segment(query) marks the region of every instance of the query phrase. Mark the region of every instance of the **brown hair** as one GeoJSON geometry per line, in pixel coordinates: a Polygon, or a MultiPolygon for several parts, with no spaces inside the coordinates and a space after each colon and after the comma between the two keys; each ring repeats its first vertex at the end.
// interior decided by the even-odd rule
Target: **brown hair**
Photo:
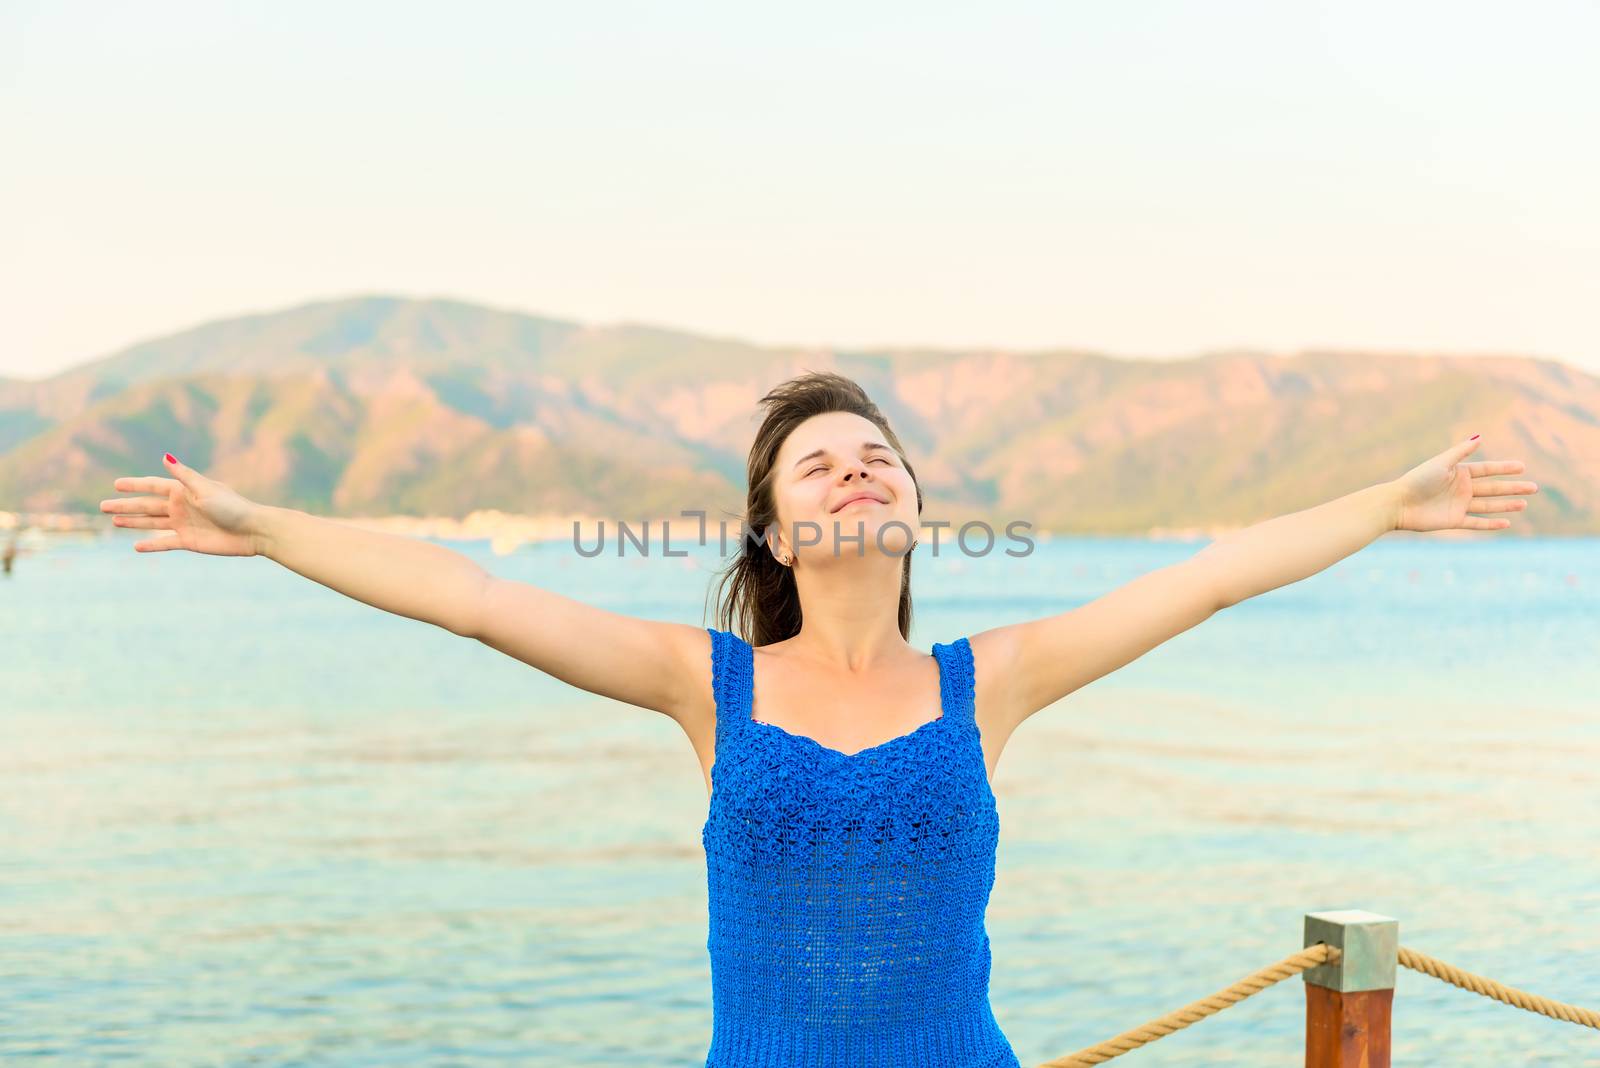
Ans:
{"type": "MultiPolygon", "coordinates": [[[[775,559],[768,546],[777,525],[777,511],[772,486],[776,459],[784,442],[797,426],[812,416],[837,411],[850,412],[874,422],[897,454],[916,487],[918,516],[923,512],[923,497],[913,469],[886,418],[858,383],[838,373],[810,371],[774,387],[758,402],[768,409],[749,451],[747,462],[747,510],[736,551],[717,584],[716,628],[739,632],[751,645],[762,646],[791,637],[800,630],[802,615],[792,570],[775,559]]],[[[912,615],[910,588],[911,553],[903,558],[898,623],[903,637],[909,638],[912,615]]]]}

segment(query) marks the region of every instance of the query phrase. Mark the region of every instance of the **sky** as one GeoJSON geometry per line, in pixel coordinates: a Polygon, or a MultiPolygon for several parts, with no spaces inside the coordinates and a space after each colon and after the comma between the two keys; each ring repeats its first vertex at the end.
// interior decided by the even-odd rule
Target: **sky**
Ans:
{"type": "Polygon", "coordinates": [[[454,298],[589,324],[636,322],[767,344],[1089,349],[1129,358],[1174,358],[1232,347],[1543,356],[1600,372],[1600,62],[1600,5],[1584,0],[1529,3],[1055,2],[562,3],[0,2],[0,376],[36,378],[208,320],[367,293],[454,298]]]}

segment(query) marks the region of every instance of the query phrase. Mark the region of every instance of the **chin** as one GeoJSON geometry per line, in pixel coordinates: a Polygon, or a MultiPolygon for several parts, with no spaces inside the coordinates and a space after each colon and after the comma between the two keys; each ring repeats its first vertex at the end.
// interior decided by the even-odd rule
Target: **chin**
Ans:
{"type": "Polygon", "coordinates": [[[877,551],[880,544],[884,553],[902,556],[916,536],[914,526],[910,532],[899,525],[889,526],[889,520],[862,521],[858,523],[846,522],[848,513],[840,513],[831,517],[831,522],[824,524],[825,538],[832,536],[832,521],[839,523],[840,555],[856,555],[861,550],[864,554],[877,551]],[[861,545],[865,549],[859,550],[854,539],[859,530],[861,537],[861,545]]]}

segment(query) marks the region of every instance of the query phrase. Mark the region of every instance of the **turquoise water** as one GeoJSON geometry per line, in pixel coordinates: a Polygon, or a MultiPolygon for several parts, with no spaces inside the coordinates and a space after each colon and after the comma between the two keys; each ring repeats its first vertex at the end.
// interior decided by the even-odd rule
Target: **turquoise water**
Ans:
{"type": "MultiPolygon", "coordinates": [[[[56,1064],[267,1065],[703,1065],[711,1027],[703,856],[704,782],[687,738],[663,715],[583,693],[481,645],[353,601],[267,561],[133,552],[134,531],[24,557],[0,587],[0,802],[1,1060],[56,1064]]],[[[1549,998],[1600,1009],[1600,540],[1490,538],[1469,542],[1389,538],[1307,580],[1237,605],[1031,718],[1009,741],[994,781],[1003,830],[990,915],[995,1013],[1026,1065],[1061,1056],[1200,998],[1300,948],[1304,912],[1359,907],[1399,918],[1402,944],[1549,998]]],[[[1067,538],[1043,543],[1027,559],[918,556],[916,645],[1067,609],[1197,549],[1198,544],[1067,538]]],[[[1401,968],[1393,1007],[1395,1064],[1600,1065],[1597,1032],[1504,1006],[1401,968]]],[[[482,543],[453,543],[492,571],[625,612],[698,624],[716,557],[579,559],[565,542],[494,557],[482,543]]],[[[1129,1056],[1142,1065],[1292,1065],[1302,1058],[1305,991],[1297,977],[1129,1056]]]]}

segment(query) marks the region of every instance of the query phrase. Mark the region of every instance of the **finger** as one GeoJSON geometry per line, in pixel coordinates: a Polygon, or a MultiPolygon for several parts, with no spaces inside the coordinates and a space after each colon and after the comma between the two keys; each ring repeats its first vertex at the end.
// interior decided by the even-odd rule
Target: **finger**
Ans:
{"type": "Polygon", "coordinates": [[[1478,434],[1457,444],[1446,452],[1452,457],[1452,462],[1460,460],[1479,447],[1482,440],[1478,434]]]}
{"type": "Polygon", "coordinates": [[[1482,477],[1487,475],[1520,473],[1525,467],[1524,462],[1519,460],[1506,460],[1504,461],[1479,461],[1466,464],[1469,475],[1473,477],[1482,477]]]}
{"type": "Polygon", "coordinates": [[[172,529],[170,517],[160,516],[115,515],[113,519],[113,526],[132,528],[159,529],[172,529]]]}
{"type": "Polygon", "coordinates": [[[175,532],[167,532],[154,538],[135,543],[134,550],[142,552],[162,551],[181,547],[179,540],[175,532]]]}
{"type": "Polygon", "coordinates": [[[165,515],[169,514],[169,502],[167,497],[141,496],[142,497],[110,499],[100,502],[100,511],[117,514],[146,514],[165,515]]]}
{"type": "Polygon", "coordinates": [[[1538,484],[1534,482],[1513,482],[1489,479],[1474,479],[1473,484],[1473,490],[1474,496],[1485,496],[1529,494],[1538,492],[1538,484]]]}
{"type": "Polygon", "coordinates": [[[1461,527],[1465,529],[1490,530],[1504,529],[1510,526],[1510,519],[1500,519],[1480,518],[1469,515],[1462,520],[1461,527]]]}
{"type": "Polygon", "coordinates": [[[159,476],[128,476],[115,479],[112,487],[119,492],[132,492],[166,494],[178,480],[159,476]]]}
{"type": "Polygon", "coordinates": [[[184,486],[193,489],[202,476],[191,468],[183,464],[169,453],[163,455],[163,464],[184,486]]]}
{"type": "Polygon", "coordinates": [[[1486,513],[1510,511],[1520,511],[1526,508],[1527,502],[1519,498],[1497,498],[1476,499],[1468,505],[1468,511],[1474,513],[1486,513]]]}

